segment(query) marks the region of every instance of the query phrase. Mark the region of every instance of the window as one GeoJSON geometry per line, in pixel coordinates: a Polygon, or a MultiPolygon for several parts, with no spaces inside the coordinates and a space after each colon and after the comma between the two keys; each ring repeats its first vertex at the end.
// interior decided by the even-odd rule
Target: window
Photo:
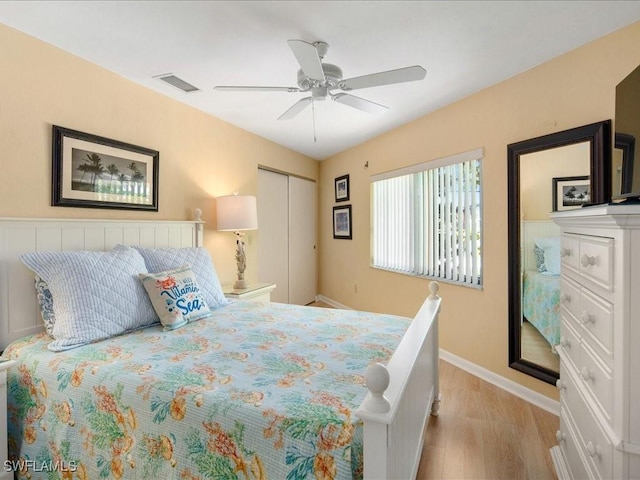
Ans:
{"type": "Polygon", "coordinates": [[[478,286],[482,284],[481,257],[481,173],[482,149],[476,150],[378,175],[372,176],[372,266],[401,273],[431,277],[448,281],[478,286]]]}

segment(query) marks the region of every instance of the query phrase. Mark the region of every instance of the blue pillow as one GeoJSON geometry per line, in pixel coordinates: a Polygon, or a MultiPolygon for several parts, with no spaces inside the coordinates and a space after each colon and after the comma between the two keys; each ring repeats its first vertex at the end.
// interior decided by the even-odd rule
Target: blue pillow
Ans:
{"type": "Polygon", "coordinates": [[[136,250],[128,247],[119,246],[109,252],[79,251],[49,252],[34,252],[23,254],[20,260],[47,283],[52,296],[55,319],[52,330],[53,341],[49,343],[48,348],[53,351],[66,350],[158,323],[158,319],[144,288],[137,275],[146,271],[144,260],[136,250]]]}
{"type": "Polygon", "coordinates": [[[190,265],[203,293],[205,301],[212,311],[231,302],[223,294],[221,285],[212,260],[207,250],[202,247],[167,248],[158,249],[134,246],[144,259],[147,268],[150,273],[155,273],[178,269],[186,265],[190,265]]]}
{"type": "Polygon", "coordinates": [[[536,264],[538,272],[548,275],[560,275],[560,267],[561,263],[560,254],[560,237],[551,237],[547,238],[536,239],[534,242],[534,251],[536,258],[536,264]]]}
{"type": "Polygon", "coordinates": [[[41,314],[45,327],[45,329],[49,335],[53,336],[52,330],[55,323],[55,316],[53,308],[53,299],[49,288],[46,282],[36,275],[35,278],[35,283],[36,295],[41,314]]]}

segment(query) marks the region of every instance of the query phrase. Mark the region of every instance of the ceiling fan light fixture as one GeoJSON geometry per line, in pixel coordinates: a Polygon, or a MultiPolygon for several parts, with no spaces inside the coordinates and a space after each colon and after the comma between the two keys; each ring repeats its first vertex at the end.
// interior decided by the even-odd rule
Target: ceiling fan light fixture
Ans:
{"type": "MultiPolygon", "coordinates": [[[[213,87],[217,89],[234,91],[274,91],[297,92],[310,92],[312,95],[299,100],[280,116],[277,120],[288,120],[293,118],[310,105],[313,110],[315,102],[330,98],[334,101],[367,113],[378,113],[388,110],[388,107],[369,100],[344,93],[333,93],[336,89],[348,91],[421,80],[425,78],[426,70],[418,65],[364,75],[343,80],[343,74],[340,67],[322,61],[328,50],[329,45],[325,42],[319,41],[312,43],[301,40],[292,39],[287,42],[300,67],[297,73],[297,84],[299,88],[291,87],[224,86],[213,87]]],[[[314,141],[315,139],[315,115],[313,115],[314,123],[314,141]]]]}

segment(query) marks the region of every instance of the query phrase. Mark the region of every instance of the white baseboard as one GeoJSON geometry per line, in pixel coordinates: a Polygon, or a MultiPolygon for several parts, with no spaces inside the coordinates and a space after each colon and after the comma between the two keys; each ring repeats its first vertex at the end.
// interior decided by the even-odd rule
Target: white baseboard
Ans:
{"type": "Polygon", "coordinates": [[[353,309],[336,301],[322,295],[317,295],[316,297],[316,301],[320,301],[332,306],[333,307],[339,309],[353,310],[353,309]]]}
{"type": "Polygon", "coordinates": [[[455,355],[440,348],[440,358],[469,373],[502,389],[514,395],[555,415],[559,416],[560,408],[559,402],[494,373],[469,361],[455,355]]]}
{"type": "MultiPolygon", "coordinates": [[[[494,373],[469,361],[455,355],[440,348],[440,358],[465,371],[506,391],[559,417],[560,407],[559,402],[494,373]]],[[[322,295],[317,295],[315,300],[324,302],[336,308],[342,309],[353,310],[353,309],[322,295]]]]}

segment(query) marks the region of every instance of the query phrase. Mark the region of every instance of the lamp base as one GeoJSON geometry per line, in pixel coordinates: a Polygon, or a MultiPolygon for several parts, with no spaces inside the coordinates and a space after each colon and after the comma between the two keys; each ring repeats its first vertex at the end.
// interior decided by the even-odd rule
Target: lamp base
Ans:
{"type": "Polygon", "coordinates": [[[248,284],[246,280],[242,279],[244,280],[236,280],[233,285],[233,288],[238,290],[240,289],[244,289],[248,288],[248,284]]]}

